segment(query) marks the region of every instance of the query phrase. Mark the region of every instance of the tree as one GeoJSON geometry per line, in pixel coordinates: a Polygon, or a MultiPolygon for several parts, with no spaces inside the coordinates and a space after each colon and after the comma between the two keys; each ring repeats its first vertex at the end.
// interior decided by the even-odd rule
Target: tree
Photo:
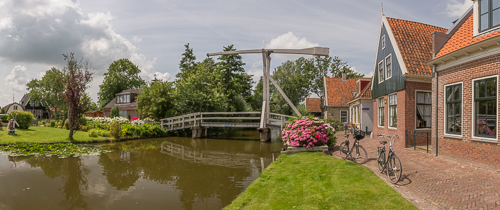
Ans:
{"type": "Polygon", "coordinates": [[[2,107],[1,112],[1,114],[6,114],[5,107],[2,107]]]}
{"type": "Polygon", "coordinates": [[[108,71],[104,75],[105,77],[103,83],[99,86],[100,90],[98,94],[98,102],[101,108],[103,107],[116,96],[114,95],[123,91],[123,90],[140,88],[145,85],[145,81],[138,75],[141,71],[137,66],[127,59],[120,59],[115,61],[109,66],[108,71]]]}
{"type": "Polygon", "coordinates": [[[119,115],[119,108],[120,107],[116,106],[110,110],[110,116],[111,118],[118,117],[119,115]]]}
{"type": "Polygon", "coordinates": [[[137,109],[139,116],[144,117],[152,117],[155,121],[159,121],[160,119],[172,116],[174,111],[174,104],[173,95],[174,91],[172,82],[164,81],[159,81],[150,83],[143,88],[139,89],[139,94],[137,98],[137,109]]]}
{"type": "Polygon", "coordinates": [[[68,54],[63,54],[64,60],[67,61],[67,66],[63,70],[63,75],[62,79],[65,84],[64,93],[64,98],[67,103],[69,108],[68,111],[69,139],[73,141],[73,134],[78,125],[78,122],[82,116],[84,112],[85,108],[89,102],[87,97],[83,97],[87,88],[89,87],[88,84],[92,81],[94,73],[90,66],[88,62],[78,61],[75,57],[74,53],[68,54]]]}
{"type": "Polygon", "coordinates": [[[54,115],[57,116],[58,111],[67,109],[67,104],[64,99],[64,95],[63,91],[65,86],[65,84],[62,79],[64,75],[63,76],[63,72],[56,68],[52,67],[51,69],[47,70],[41,80],[34,79],[30,81],[27,85],[28,95],[30,96],[30,100],[38,103],[46,105],[49,111],[51,107],[54,108],[54,115]]]}
{"type": "Polygon", "coordinates": [[[195,68],[196,62],[196,57],[193,52],[193,48],[189,48],[189,43],[183,46],[185,46],[185,51],[182,55],[181,62],[180,60],[179,68],[180,72],[176,75],[177,80],[189,78],[192,75],[195,68]]]}

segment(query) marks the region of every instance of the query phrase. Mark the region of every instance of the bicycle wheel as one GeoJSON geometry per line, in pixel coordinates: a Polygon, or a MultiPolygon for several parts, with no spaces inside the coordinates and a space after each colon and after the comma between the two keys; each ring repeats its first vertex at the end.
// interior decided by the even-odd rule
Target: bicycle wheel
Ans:
{"type": "Polygon", "coordinates": [[[359,144],[356,150],[357,151],[353,150],[353,154],[351,154],[353,161],[359,164],[362,164],[366,162],[367,160],[368,159],[366,150],[360,145],[359,144]]]}
{"type": "Polygon", "coordinates": [[[348,155],[346,154],[349,152],[349,148],[348,147],[345,143],[344,141],[340,146],[339,150],[340,154],[340,157],[345,160],[346,159],[348,155]]]}
{"type": "Polygon", "coordinates": [[[378,168],[381,173],[384,171],[384,167],[385,155],[385,151],[378,151],[377,154],[378,152],[377,158],[378,168]]]}
{"type": "Polygon", "coordinates": [[[392,183],[396,183],[400,180],[402,173],[402,166],[400,161],[398,157],[394,154],[389,158],[387,165],[387,174],[389,179],[392,183]]]}

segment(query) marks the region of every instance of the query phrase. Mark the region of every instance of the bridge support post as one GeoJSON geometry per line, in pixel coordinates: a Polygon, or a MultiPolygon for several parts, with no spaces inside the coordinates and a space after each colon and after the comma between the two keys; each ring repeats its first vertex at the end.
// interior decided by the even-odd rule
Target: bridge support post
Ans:
{"type": "Polygon", "coordinates": [[[258,128],[257,130],[259,131],[260,135],[260,141],[264,142],[266,141],[270,141],[271,139],[271,131],[270,129],[266,127],[267,128],[258,128]]]}
{"type": "Polygon", "coordinates": [[[199,138],[206,137],[207,135],[207,128],[205,127],[198,126],[194,126],[192,129],[192,138],[199,138]]]}

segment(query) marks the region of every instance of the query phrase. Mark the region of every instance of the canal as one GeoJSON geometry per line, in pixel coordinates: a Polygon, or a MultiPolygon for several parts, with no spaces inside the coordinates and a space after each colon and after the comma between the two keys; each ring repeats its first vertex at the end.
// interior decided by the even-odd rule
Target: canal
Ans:
{"type": "Polygon", "coordinates": [[[211,138],[194,140],[186,137],[174,137],[138,140],[103,144],[98,144],[111,152],[95,156],[63,158],[38,156],[23,156],[13,157],[0,155],[0,209],[220,209],[229,204],[261,173],[261,157],[266,166],[272,162],[273,153],[277,156],[282,147],[281,141],[274,135],[272,142],[261,143],[257,131],[239,131],[230,137],[211,138]]]}

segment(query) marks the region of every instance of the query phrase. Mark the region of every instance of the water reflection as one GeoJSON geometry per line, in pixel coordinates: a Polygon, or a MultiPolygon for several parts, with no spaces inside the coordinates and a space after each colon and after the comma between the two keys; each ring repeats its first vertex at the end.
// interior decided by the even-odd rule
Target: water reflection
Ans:
{"type": "Polygon", "coordinates": [[[101,145],[113,151],[99,156],[61,159],[54,157],[14,157],[0,156],[0,197],[5,198],[0,201],[0,208],[5,209],[138,209],[219,209],[227,205],[257,177],[260,169],[260,157],[270,159],[272,153],[278,153],[281,148],[281,143],[262,143],[258,141],[218,139],[209,139],[193,140],[189,138],[163,138],[123,142],[101,145]],[[31,190],[26,190],[26,186],[31,186],[31,190]],[[33,202],[22,202],[29,199],[33,202]],[[173,146],[168,151],[168,145],[173,146]],[[181,154],[184,147],[184,156],[181,154]]]}

